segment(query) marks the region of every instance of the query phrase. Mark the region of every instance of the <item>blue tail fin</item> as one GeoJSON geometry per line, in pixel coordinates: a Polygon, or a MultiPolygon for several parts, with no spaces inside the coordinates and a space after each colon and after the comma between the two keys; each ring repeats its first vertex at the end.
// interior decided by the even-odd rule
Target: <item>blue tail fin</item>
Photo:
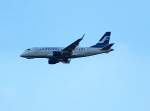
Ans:
{"type": "Polygon", "coordinates": [[[91,47],[96,48],[102,48],[109,44],[110,36],[111,36],[111,32],[106,32],[99,41],[96,45],[91,46],[91,47]]]}

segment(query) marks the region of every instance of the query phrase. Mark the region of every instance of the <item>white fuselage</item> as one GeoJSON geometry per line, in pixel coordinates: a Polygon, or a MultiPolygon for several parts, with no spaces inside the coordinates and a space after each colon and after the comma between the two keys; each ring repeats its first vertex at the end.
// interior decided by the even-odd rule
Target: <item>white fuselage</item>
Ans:
{"type": "MultiPolygon", "coordinates": [[[[24,57],[29,59],[36,58],[53,58],[53,52],[56,51],[61,51],[65,48],[61,47],[38,47],[34,48],[31,48],[24,51],[21,55],[21,57],[24,57]]],[[[102,50],[99,48],[82,47],[80,49],[79,47],[75,49],[72,54],[70,58],[74,58],[83,57],[95,55],[103,53],[107,53],[111,51],[112,51],[112,49],[106,50],[102,50]]]]}

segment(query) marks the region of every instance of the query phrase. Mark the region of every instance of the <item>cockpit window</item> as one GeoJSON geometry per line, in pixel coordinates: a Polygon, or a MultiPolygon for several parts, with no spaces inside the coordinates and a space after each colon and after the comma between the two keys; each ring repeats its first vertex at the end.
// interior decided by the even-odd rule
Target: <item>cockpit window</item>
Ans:
{"type": "Polygon", "coordinates": [[[30,51],[32,49],[27,49],[27,51],[30,51]]]}

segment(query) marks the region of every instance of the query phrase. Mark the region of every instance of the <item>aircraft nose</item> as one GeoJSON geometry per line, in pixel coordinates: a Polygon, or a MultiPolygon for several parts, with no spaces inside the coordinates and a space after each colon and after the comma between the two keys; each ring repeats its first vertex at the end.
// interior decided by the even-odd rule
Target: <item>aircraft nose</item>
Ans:
{"type": "Polygon", "coordinates": [[[22,57],[26,57],[26,55],[27,54],[23,53],[19,56],[22,57]]]}
{"type": "Polygon", "coordinates": [[[24,57],[24,54],[21,54],[20,57],[24,57]]]}

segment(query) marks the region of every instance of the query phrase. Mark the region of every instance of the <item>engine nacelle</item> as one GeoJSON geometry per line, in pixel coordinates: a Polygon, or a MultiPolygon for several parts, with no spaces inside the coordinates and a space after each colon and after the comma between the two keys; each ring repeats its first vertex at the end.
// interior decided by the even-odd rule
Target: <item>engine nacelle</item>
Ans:
{"type": "Polygon", "coordinates": [[[54,59],[49,59],[48,62],[48,64],[55,64],[59,62],[58,60],[54,59]]]}

